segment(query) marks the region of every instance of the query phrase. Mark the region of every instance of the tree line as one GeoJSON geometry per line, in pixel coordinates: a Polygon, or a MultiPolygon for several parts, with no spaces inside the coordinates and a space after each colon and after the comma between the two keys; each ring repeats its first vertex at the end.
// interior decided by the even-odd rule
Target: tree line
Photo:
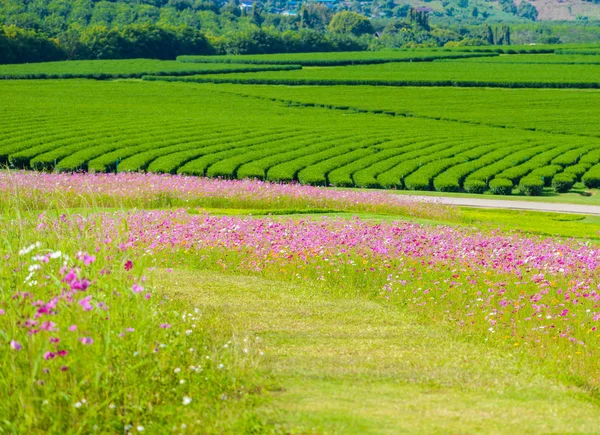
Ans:
{"type": "Polygon", "coordinates": [[[368,43],[366,39],[338,33],[324,33],[308,29],[281,32],[271,28],[261,28],[255,27],[221,36],[206,36],[203,32],[185,26],[175,27],[133,24],[121,27],[94,26],[80,31],[70,30],[53,39],[31,30],[27,30],[12,26],[0,27],[0,64],[41,62],[67,60],[117,59],[150,58],[167,60],[188,54],[202,55],[225,54],[252,54],[339,51],[356,51],[368,49],[368,43]]]}
{"type": "Polygon", "coordinates": [[[490,27],[455,30],[430,25],[428,11],[409,8],[405,18],[391,21],[383,26],[364,16],[350,11],[342,11],[334,14],[322,4],[310,3],[304,4],[297,16],[269,15],[255,2],[250,9],[236,0],[220,3],[216,0],[138,0],[113,2],[84,0],[39,0],[32,2],[5,0],[0,5],[0,63],[18,63],[63,60],[114,59],[139,58],[174,59],[180,55],[292,53],[296,52],[351,51],[386,48],[500,44],[510,44],[510,37],[498,37],[498,30],[494,29],[490,38],[490,27]]]}

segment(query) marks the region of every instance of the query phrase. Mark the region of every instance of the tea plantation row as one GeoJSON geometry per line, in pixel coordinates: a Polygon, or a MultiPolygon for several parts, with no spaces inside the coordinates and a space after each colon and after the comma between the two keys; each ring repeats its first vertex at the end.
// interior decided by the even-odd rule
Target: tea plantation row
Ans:
{"type": "Polygon", "coordinates": [[[314,107],[291,106],[275,101],[243,97],[203,86],[181,83],[75,81],[40,81],[0,83],[6,102],[0,109],[0,160],[14,167],[44,170],[145,171],[231,178],[256,178],[281,182],[298,181],[306,184],[428,190],[507,193],[517,186],[526,194],[539,194],[542,187],[553,185],[556,190],[565,191],[581,179],[591,188],[600,184],[600,138],[569,136],[409,117],[392,117],[314,107]]]}
{"type": "MultiPolygon", "coordinates": [[[[440,60],[433,62],[396,62],[377,65],[335,66],[324,68],[315,68],[305,67],[300,70],[253,72],[212,75],[206,75],[186,77],[187,82],[193,80],[197,82],[284,85],[325,85],[329,86],[340,85],[398,86],[475,87],[526,88],[572,88],[593,89],[600,88],[600,64],[590,63],[546,63],[472,62],[465,60],[440,60]]],[[[177,77],[167,77],[161,80],[177,81],[177,77]]],[[[157,78],[145,77],[151,80],[157,78]]]]}

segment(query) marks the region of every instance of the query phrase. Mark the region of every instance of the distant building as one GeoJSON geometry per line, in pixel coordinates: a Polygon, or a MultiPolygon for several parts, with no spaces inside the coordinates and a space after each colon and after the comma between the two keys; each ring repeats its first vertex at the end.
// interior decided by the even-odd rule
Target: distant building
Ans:
{"type": "Polygon", "coordinates": [[[246,11],[250,11],[255,3],[259,3],[257,1],[253,0],[246,0],[242,2],[241,2],[239,7],[240,7],[241,10],[246,11]]]}

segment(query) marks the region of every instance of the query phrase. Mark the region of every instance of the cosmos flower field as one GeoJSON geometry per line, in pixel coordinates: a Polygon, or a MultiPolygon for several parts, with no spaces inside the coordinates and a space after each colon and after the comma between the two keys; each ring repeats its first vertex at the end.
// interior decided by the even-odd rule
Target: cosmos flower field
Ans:
{"type": "Polygon", "coordinates": [[[600,249],[588,241],[538,237],[514,232],[438,224],[452,215],[454,210],[423,199],[377,192],[333,190],[318,187],[147,174],[56,174],[3,171],[0,175],[1,254],[4,258],[0,275],[0,365],[8,370],[0,379],[0,395],[12,399],[0,401],[0,417],[12,432],[74,431],[111,433],[144,432],[159,433],[184,426],[193,432],[215,432],[239,404],[258,399],[263,349],[256,337],[246,336],[233,340],[215,326],[210,314],[181,300],[167,298],[155,284],[153,276],[176,269],[195,269],[258,276],[298,283],[309,282],[350,294],[359,293],[385,304],[400,305],[428,323],[435,322],[495,347],[521,352],[544,361],[558,373],[575,378],[592,392],[600,388],[600,281],[600,249]],[[395,221],[341,217],[331,211],[378,213],[402,217],[395,221]],[[272,210],[273,215],[226,215],[210,213],[216,209],[272,210]]]}

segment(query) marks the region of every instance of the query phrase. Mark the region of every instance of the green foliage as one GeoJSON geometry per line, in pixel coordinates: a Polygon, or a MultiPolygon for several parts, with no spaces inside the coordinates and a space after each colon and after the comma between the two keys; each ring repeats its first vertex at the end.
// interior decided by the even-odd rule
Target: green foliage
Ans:
{"type": "Polygon", "coordinates": [[[349,34],[356,36],[360,36],[366,34],[370,34],[374,32],[373,27],[369,19],[362,15],[348,11],[343,11],[334,15],[329,26],[329,30],[334,33],[349,34]]]}
{"type": "Polygon", "coordinates": [[[371,150],[362,148],[347,153],[343,155],[334,157],[308,167],[300,171],[297,176],[299,183],[306,184],[325,186],[329,184],[327,176],[330,171],[351,162],[353,162],[361,158],[371,154],[371,150]]]}
{"type": "Polygon", "coordinates": [[[464,190],[469,193],[483,194],[487,189],[488,185],[484,182],[479,180],[467,180],[464,184],[464,190]]]}
{"type": "Polygon", "coordinates": [[[522,178],[519,183],[519,188],[520,192],[528,196],[538,196],[542,194],[544,186],[544,182],[541,177],[532,175],[522,178]]]}
{"type": "Polygon", "coordinates": [[[212,54],[213,50],[206,38],[201,32],[187,27],[174,27],[145,24],[133,24],[118,28],[110,28],[103,26],[96,26],[83,30],[79,37],[78,45],[72,52],[72,59],[129,59],[133,58],[174,59],[177,55],[192,54],[212,54]]]}
{"type": "Polygon", "coordinates": [[[592,165],[591,163],[580,163],[575,165],[565,168],[564,173],[567,174],[572,174],[575,179],[575,181],[579,181],[581,178],[583,174],[585,174],[592,165]]]}
{"type": "Polygon", "coordinates": [[[531,159],[527,158],[525,162],[509,168],[498,174],[498,178],[503,178],[510,179],[515,185],[523,177],[535,171],[542,171],[538,176],[541,177],[546,176],[550,178],[557,172],[563,169],[558,165],[546,166],[557,156],[575,147],[576,145],[572,144],[559,147],[547,146],[539,150],[531,159]],[[540,169],[545,167],[548,169],[540,169]]]}
{"type": "Polygon", "coordinates": [[[558,193],[564,193],[569,191],[573,187],[575,180],[575,176],[571,174],[567,173],[561,173],[553,177],[552,182],[552,186],[554,190],[558,193]]]}
{"type": "Polygon", "coordinates": [[[435,178],[441,173],[466,161],[479,159],[490,151],[488,146],[477,146],[475,147],[467,142],[463,146],[462,152],[447,158],[442,158],[443,153],[436,155],[437,159],[421,166],[411,174],[405,178],[404,183],[406,188],[412,190],[429,190],[432,186],[439,191],[458,191],[460,188],[459,180],[451,176],[435,178]],[[428,184],[428,189],[419,189],[415,186],[422,186],[428,184]]]}
{"type": "Polygon", "coordinates": [[[501,178],[496,178],[489,182],[490,191],[496,195],[511,195],[513,188],[513,184],[510,180],[501,178]]]}
{"type": "Polygon", "coordinates": [[[552,160],[552,164],[562,166],[562,167],[575,165],[584,154],[588,151],[588,147],[583,147],[574,149],[563,154],[557,157],[552,160]]]}
{"type": "Polygon", "coordinates": [[[419,10],[411,7],[408,11],[408,18],[409,22],[419,28],[426,30],[430,30],[428,12],[423,10],[419,10]]]}
{"type": "Polygon", "coordinates": [[[457,180],[448,178],[443,178],[437,177],[434,181],[434,190],[441,192],[460,192],[460,185],[457,180]]]}
{"type": "Polygon", "coordinates": [[[519,5],[517,10],[517,14],[521,17],[534,21],[537,21],[539,13],[535,6],[530,3],[526,1],[522,1],[519,5]]]}
{"type": "Polygon", "coordinates": [[[32,30],[25,30],[12,26],[2,27],[0,24],[0,64],[39,62],[45,62],[67,59],[67,53],[54,41],[46,38],[32,30]]]}
{"type": "Polygon", "coordinates": [[[563,170],[563,167],[558,165],[549,165],[539,168],[535,169],[529,174],[532,176],[537,176],[542,178],[546,187],[549,187],[552,183],[554,175],[563,170]]]}
{"type": "Polygon", "coordinates": [[[591,167],[582,177],[582,181],[586,187],[591,188],[600,188],[600,163],[591,167]]]}

